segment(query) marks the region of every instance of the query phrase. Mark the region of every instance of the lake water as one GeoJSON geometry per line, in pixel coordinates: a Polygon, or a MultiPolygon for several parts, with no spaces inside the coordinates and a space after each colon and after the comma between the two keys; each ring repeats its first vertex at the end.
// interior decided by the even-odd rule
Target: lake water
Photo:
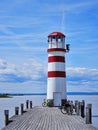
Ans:
{"type": "MultiPolygon", "coordinates": [[[[43,96],[39,95],[38,96],[34,95],[32,96],[15,96],[12,98],[0,98],[0,114],[1,112],[0,117],[0,129],[4,127],[4,110],[9,110],[10,117],[14,115],[15,111],[15,107],[18,106],[20,107],[20,104],[23,103],[24,103],[24,105],[26,104],[26,100],[31,100],[33,102],[33,106],[41,106],[43,101],[46,97],[47,96],[43,96]]],[[[94,125],[97,129],[98,127],[98,95],[93,95],[95,96],[88,95],[90,96],[86,95],[85,96],[83,95],[69,95],[68,98],[70,100],[77,100],[82,101],[80,100],[85,100],[86,104],[91,103],[92,105],[92,114],[93,116],[92,121],[93,127],[94,125]]]]}

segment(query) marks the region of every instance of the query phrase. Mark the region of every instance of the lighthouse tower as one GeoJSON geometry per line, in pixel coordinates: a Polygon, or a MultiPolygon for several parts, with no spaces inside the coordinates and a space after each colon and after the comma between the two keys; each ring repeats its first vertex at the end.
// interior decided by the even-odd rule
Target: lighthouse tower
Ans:
{"type": "Polygon", "coordinates": [[[52,32],[52,33],[48,35],[48,50],[47,48],[48,56],[48,71],[47,88],[47,99],[49,102],[53,102],[54,106],[61,106],[63,100],[65,100],[67,98],[66,93],[66,78],[65,63],[66,59],[65,61],[65,53],[69,51],[69,44],[66,45],[66,50],[65,47],[65,35],[63,33],[59,32],[52,32]]]}

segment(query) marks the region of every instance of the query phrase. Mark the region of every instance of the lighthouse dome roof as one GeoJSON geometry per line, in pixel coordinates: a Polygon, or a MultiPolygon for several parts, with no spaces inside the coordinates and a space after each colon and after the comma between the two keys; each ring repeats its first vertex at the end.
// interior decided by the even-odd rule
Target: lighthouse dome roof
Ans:
{"type": "Polygon", "coordinates": [[[59,32],[53,32],[49,34],[48,37],[55,36],[61,36],[65,37],[65,35],[63,33],[59,32]]]}

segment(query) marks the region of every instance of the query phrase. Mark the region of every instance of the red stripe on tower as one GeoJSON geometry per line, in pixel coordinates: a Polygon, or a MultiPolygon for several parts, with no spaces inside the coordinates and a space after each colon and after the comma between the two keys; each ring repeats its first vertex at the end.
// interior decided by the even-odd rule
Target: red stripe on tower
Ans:
{"type": "Polygon", "coordinates": [[[65,62],[65,57],[63,56],[49,56],[48,58],[48,62],[65,62]]]}
{"type": "Polygon", "coordinates": [[[57,77],[66,77],[66,73],[62,71],[49,71],[48,74],[48,78],[57,77]]]}
{"type": "Polygon", "coordinates": [[[50,48],[46,50],[48,51],[46,52],[51,52],[56,51],[60,52],[58,51],[65,52],[66,52],[66,49],[62,48],[50,48]]]}

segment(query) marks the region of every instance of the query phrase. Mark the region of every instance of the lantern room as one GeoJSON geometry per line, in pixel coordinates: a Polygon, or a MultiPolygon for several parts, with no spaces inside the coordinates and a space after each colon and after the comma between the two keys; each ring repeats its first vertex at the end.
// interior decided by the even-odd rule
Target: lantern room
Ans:
{"type": "Polygon", "coordinates": [[[65,48],[65,35],[63,33],[59,32],[52,32],[52,33],[48,35],[48,39],[49,47],[47,48],[65,48]]]}

